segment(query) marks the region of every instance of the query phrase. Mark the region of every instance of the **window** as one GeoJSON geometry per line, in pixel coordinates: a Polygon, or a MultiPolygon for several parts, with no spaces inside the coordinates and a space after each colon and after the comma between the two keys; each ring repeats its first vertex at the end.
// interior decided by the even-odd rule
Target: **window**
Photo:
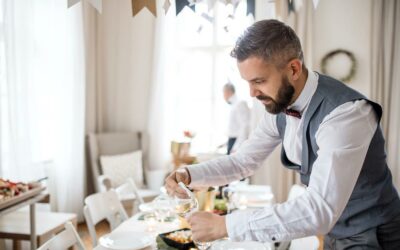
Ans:
{"type": "Polygon", "coordinates": [[[177,60],[177,69],[176,74],[177,78],[176,89],[179,93],[174,105],[176,111],[173,118],[177,129],[176,133],[180,133],[184,130],[190,130],[197,133],[191,149],[195,152],[207,152],[217,148],[216,146],[227,141],[226,130],[229,113],[229,107],[223,99],[222,91],[223,85],[229,81],[235,85],[236,91],[241,98],[250,100],[247,83],[242,80],[237,69],[236,60],[230,56],[230,52],[234,46],[237,39],[247,27],[253,23],[252,15],[246,16],[246,1],[241,1],[235,10],[232,4],[224,4],[218,1],[210,12],[205,1],[197,4],[195,14],[187,7],[177,17],[177,42],[176,46],[177,60]]]}

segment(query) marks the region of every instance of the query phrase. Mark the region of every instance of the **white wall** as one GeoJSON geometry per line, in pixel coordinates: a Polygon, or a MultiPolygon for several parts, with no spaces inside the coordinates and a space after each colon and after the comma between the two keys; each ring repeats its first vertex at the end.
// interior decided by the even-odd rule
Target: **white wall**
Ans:
{"type": "Polygon", "coordinates": [[[131,0],[108,0],[103,2],[103,14],[97,15],[98,35],[98,72],[98,80],[100,84],[100,107],[102,119],[102,128],[106,131],[118,131],[141,130],[145,129],[147,121],[148,100],[152,67],[154,27],[154,18],[150,12],[146,9],[142,10],[138,15],[132,18],[131,4],[131,0]]]}
{"type": "MultiPolygon", "coordinates": [[[[348,50],[355,55],[358,65],[355,79],[349,83],[349,86],[368,96],[370,92],[370,77],[371,39],[371,27],[372,0],[320,0],[318,7],[315,12],[314,21],[314,65],[320,65],[320,62],[324,55],[331,51],[339,48],[348,50]]],[[[316,70],[321,71],[318,67],[316,70]]]]}

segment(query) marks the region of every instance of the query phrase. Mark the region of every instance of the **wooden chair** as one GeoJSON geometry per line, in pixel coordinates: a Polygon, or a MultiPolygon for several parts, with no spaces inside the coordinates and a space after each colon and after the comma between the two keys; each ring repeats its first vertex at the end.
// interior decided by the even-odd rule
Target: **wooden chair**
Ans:
{"type": "Polygon", "coordinates": [[[91,236],[92,240],[93,247],[97,246],[97,236],[96,232],[95,227],[100,221],[105,220],[109,222],[111,230],[117,227],[121,222],[125,221],[128,217],[114,189],[109,191],[97,193],[89,196],[85,198],[84,215],[90,236],[91,236]]]}
{"type": "MultiPolygon", "coordinates": [[[[0,217],[0,239],[9,239],[13,240],[14,249],[21,249],[21,241],[24,240],[29,241],[30,239],[29,211],[16,211],[11,213],[4,215],[0,217]]],[[[77,218],[76,214],[68,213],[46,212],[36,212],[36,222],[37,246],[40,246],[56,234],[60,232],[64,229],[64,223],[71,222],[76,228],[77,222],[77,218]]]]}
{"type": "MultiPolygon", "coordinates": [[[[102,133],[96,134],[92,133],[88,135],[88,150],[91,170],[93,175],[93,180],[95,184],[95,191],[98,192],[110,190],[111,188],[115,188],[124,206],[131,206],[136,199],[136,195],[126,195],[119,192],[125,189],[111,186],[112,180],[103,174],[100,165],[100,155],[115,155],[129,153],[138,150],[142,150],[143,164],[143,174],[145,174],[147,167],[147,159],[148,137],[145,133],[139,132],[121,132],[119,133],[102,133]]],[[[141,198],[147,201],[151,200],[157,196],[160,192],[145,188],[138,188],[137,191],[141,198]]]]}
{"type": "Polygon", "coordinates": [[[71,247],[76,246],[81,250],[85,250],[84,244],[83,243],[75,229],[75,228],[71,222],[67,222],[64,226],[65,226],[65,230],[60,233],[56,235],[36,250],[58,250],[67,249],[71,247]]]}

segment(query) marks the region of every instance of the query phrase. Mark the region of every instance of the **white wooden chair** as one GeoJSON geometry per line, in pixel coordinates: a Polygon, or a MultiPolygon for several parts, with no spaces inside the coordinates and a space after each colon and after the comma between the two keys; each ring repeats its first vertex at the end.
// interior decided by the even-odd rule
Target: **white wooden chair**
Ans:
{"type": "MultiPolygon", "coordinates": [[[[112,186],[112,181],[110,177],[103,175],[100,164],[100,155],[115,155],[129,153],[138,150],[142,150],[143,164],[143,174],[145,175],[147,167],[147,158],[148,138],[147,134],[140,132],[122,132],[120,133],[112,133],[88,134],[88,144],[87,142],[91,169],[93,176],[93,181],[95,184],[95,191],[98,192],[109,190],[114,187],[119,194],[120,199],[123,204],[131,204],[135,201],[136,195],[122,195],[121,191],[124,190],[124,187],[118,188],[112,186]]],[[[141,198],[147,201],[154,199],[160,192],[145,188],[137,188],[137,192],[141,198]]]]}
{"type": "Polygon", "coordinates": [[[65,222],[65,230],[60,233],[56,235],[45,243],[40,247],[36,250],[58,250],[67,249],[71,247],[76,246],[81,250],[85,250],[84,244],[83,243],[71,222],[67,222],[66,224],[65,222]]]}
{"type": "Polygon", "coordinates": [[[114,189],[109,191],[93,194],[85,198],[84,214],[89,233],[92,239],[93,247],[97,245],[97,236],[96,232],[95,227],[99,222],[105,219],[109,222],[111,230],[117,227],[121,222],[125,221],[128,217],[114,189]]]}

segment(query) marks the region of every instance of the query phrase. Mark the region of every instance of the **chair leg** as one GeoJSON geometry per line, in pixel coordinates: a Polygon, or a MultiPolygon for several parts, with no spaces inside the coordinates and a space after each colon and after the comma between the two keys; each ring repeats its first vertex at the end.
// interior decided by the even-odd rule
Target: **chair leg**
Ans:
{"type": "Polygon", "coordinates": [[[19,240],[13,240],[13,250],[21,250],[21,241],[19,240]]]}

